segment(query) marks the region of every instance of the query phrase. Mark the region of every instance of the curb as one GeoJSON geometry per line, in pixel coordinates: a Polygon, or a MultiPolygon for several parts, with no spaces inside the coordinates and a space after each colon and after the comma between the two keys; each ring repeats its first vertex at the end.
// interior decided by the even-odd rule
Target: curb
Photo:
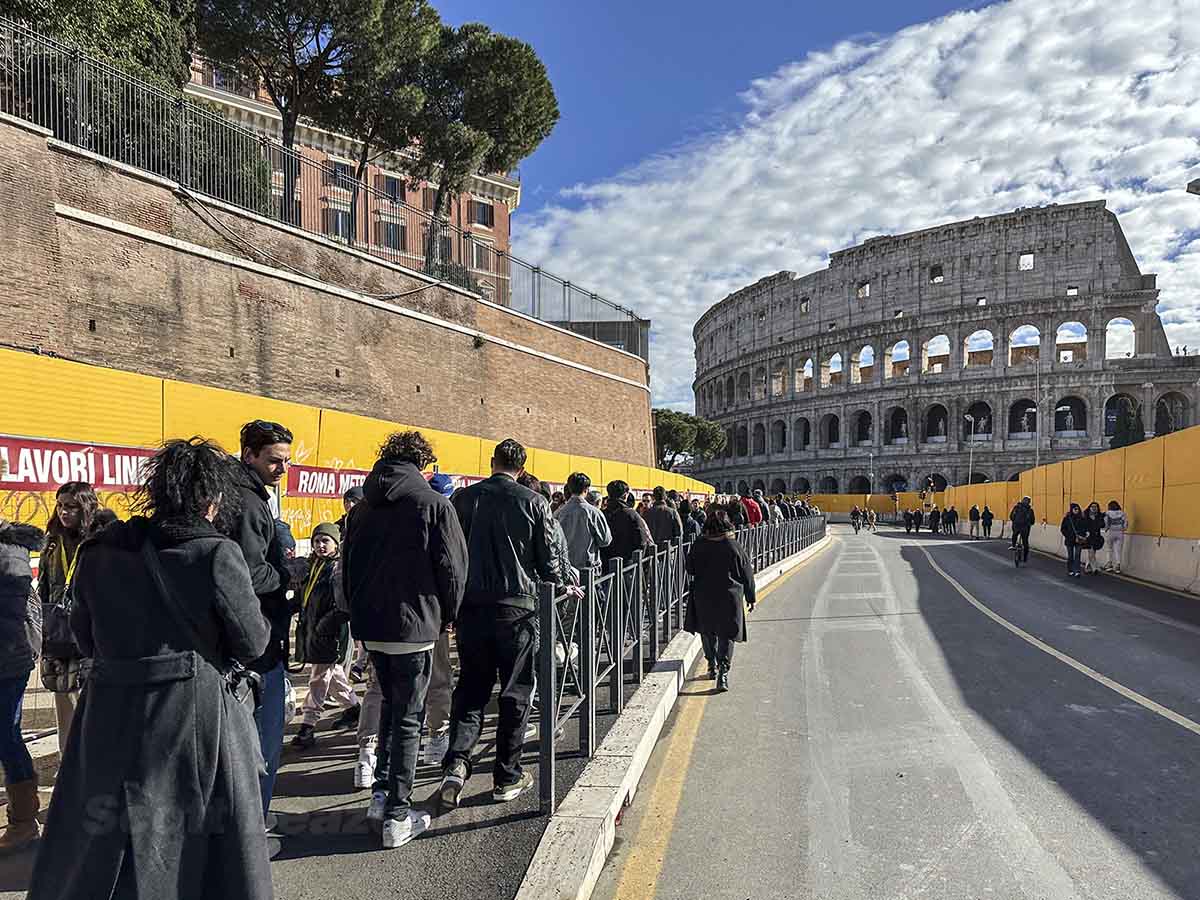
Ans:
{"type": "MultiPolygon", "coordinates": [[[[672,640],[657,664],[645,674],[644,680],[548,823],[514,900],[589,900],[614,841],[616,824],[622,809],[632,801],[651,755],[688,674],[701,649],[700,637],[683,631],[672,640]]],[[[764,588],[825,549],[833,539],[828,535],[800,553],[755,575],[757,589],[764,588]]]]}

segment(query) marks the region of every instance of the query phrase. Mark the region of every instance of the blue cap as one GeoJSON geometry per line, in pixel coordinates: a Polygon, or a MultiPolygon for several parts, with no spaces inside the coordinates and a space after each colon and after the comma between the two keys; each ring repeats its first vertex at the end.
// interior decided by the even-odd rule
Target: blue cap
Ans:
{"type": "Polygon", "coordinates": [[[454,485],[451,477],[442,473],[436,473],[430,478],[429,483],[433,489],[444,496],[448,497],[454,492],[454,485]]]}

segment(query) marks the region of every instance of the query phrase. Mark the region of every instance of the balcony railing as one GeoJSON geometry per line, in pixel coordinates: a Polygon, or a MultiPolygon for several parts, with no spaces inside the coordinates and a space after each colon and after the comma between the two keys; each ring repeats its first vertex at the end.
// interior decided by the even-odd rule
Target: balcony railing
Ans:
{"type": "Polygon", "coordinates": [[[320,161],[226,120],[211,104],[161,90],[75,48],[40,34],[23,24],[0,16],[0,111],[48,129],[57,139],[178,183],[181,188],[338,242],[472,292],[488,300],[648,359],[649,322],[630,311],[494,246],[480,233],[460,229],[405,202],[406,194],[381,180],[376,184],[360,182],[348,166],[320,161]]]}

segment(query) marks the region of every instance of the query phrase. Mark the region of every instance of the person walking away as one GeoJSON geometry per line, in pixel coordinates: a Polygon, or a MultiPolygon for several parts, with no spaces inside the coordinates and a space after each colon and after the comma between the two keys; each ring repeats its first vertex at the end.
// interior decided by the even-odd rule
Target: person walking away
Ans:
{"type": "Polygon", "coordinates": [[[912,510],[906,509],[903,514],[904,523],[907,535],[912,533],[914,521],[914,514],[912,510]]]}
{"type": "Polygon", "coordinates": [[[980,525],[985,539],[990,539],[992,527],[994,519],[994,514],[986,504],[980,516],[980,525]]]}
{"type": "Polygon", "coordinates": [[[81,653],[70,628],[71,589],[78,562],[79,548],[92,533],[99,505],[93,486],[86,482],[74,481],[63,484],[56,492],[56,503],[48,524],[46,545],[40,556],[38,586],[43,626],[40,671],[42,685],[53,694],[59,751],[63,754],[68,743],[83,677],[81,653]]]}
{"type": "MultiPolygon", "coordinates": [[[[0,839],[0,856],[11,854],[30,847],[39,837],[37,814],[40,808],[35,767],[22,735],[22,704],[34,663],[34,638],[40,626],[40,604],[34,600],[30,554],[43,548],[45,533],[34,526],[9,522],[0,517],[0,715],[5,726],[0,734],[0,765],[3,769],[7,806],[7,827],[0,839]]],[[[0,477],[7,471],[0,459],[0,477]]]]}
{"type": "Polygon", "coordinates": [[[958,512],[953,504],[946,512],[945,515],[948,520],[948,533],[954,535],[958,534],[957,530],[958,512]]]}
{"type": "MultiPolygon", "coordinates": [[[[443,630],[434,648],[430,682],[427,694],[425,727],[426,739],[422,754],[423,765],[440,767],[449,749],[449,732],[453,679],[454,673],[452,660],[453,624],[443,630]]],[[[454,491],[453,480],[447,475],[438,472],[429,479],[430,486],[438,493],[449,500],[454,491]]]]}
{"type": "Polygon", "coordinates": [[[645,520],[656,546],[661,546],[672,541],[678,541],[682,535],[682,523],[678,514],[669,504],[663,487],[659,486],[654,488],[653,495],[653,504],[644,515],[645,520]]]}
{"type": "Polygon", "coordinates": [[[262,699],[256,715],[261,752],[266,765],[260,781],[263,817],[268,817],[283,741],[284,728],[291,714],[288,708],[286,664],[291,612],[285,595],[290,580],[287,561],[272,509],[270,488],[276,487],[286,473],[290,461],[292,433],[279,423],[255,420],[243,426],[240,437],[240,465],[236,470],[240,512],[231,534],[242,550],[262,612],[271,628],[271,638],[262,656],[247,667],[263,676],[262,699]]]}
{"type": "Polygon", "coordinates": [[[981,514],[978,505],[973,504],[969,510],[968,514],[969,524],[969,537],[973,540],[979,539],[981,514]]]}
{"type": "MultiPolygon", "coordinates": [[[[1012,527],[1011,546],[1016,547],[1019,543],[1023,546],[1022,561],[1028,563],[1029,551],[1029,539],[1031,530],[1036,520],[1030,497],[1025,495],[1012,509],[1009,517],[1012,527]]],[[[985,525],[985,535],[991,530],[985,525]]],[[[990,511],[985,506],[985,513],[990,511]]]]}
{"type": "Polygon", "coordinates": [[[930,532],[935,535],[940,533],[941,519],[941,513],[936,505],[931,508],[929,515],[929,524],[930,532]]]}
{"type": "Polygon", "coordinates": [[[297,594],[296,662],[311,665],[308,694],[304,703],[302,724],[290,745],[301,751],[316,745],[315,730],[327,699],[331,699],[344,711],[334,728],[356,727],[361,712],[359,701],[341,664],[343,647],[348,639],[348,617],[334,595],[341,591],[340,554],[341,533],[335,523],[321,523],[314,529],[310,541],[312,553],[308,560],[308,571],[297,594]]]}
{"type": "Polygon", "coordinates": [[[610,544],[600,549],[601,562],[607,568],[610,559],[620,559],[623,563],[630,560],[634,552],[650,553],[654,547],[654,541],[644,520],[632,507],[632,495],[626,482],[614,479],[606,487],[608,505],[604,514],[611,536],[610,544]]]}
{"type": "MultiPolygon", "coordinates": [[[[532,776],[521,768],[521,758],[533,689],[538,638],[538,582],[563,585],[566,575],[558,559],[566,557],[548,503],[538,494],[516,483],[526,464],[525,447],[508,438],[495,447],[491,461],[492,477],[457,492],[452,501],[468,543],[469,563],[466,589],[456,627],[460,653],[460,678],[453,694],[450,749],[445,760],[439,796],[444,808],[456,808],[472,767],[471,756],[481,734],[484,712],[498,676],[501,684],[493,776],[493,799],[499,803],[514,800],[533,786],[532,776]]],[[[582,592],[573,586],[568,592],[576,599],[582,598],[582,592]]]]}
{"type": "Polygon", "coordinates": [[[740,498],[740,503],[744,510],[746,517],[746,524],[751,527],[757,526],[763,521],[761,508],[749,495],[745,495],[740,498]]]}
{"type": "Polygon", "coordinates": [[[728,691],[734,643],[747,641],[746,609],[753,611],[756,601],[754,568],[742,545],[734,538],[734,530],[726,514],[719,511],[706,520],[702,538],[693,545],[686,562],[687,571],[692,576],[690,600],[686,612],[684,630],[700,635],[708,669],[708,678],[715,679],[717,692],[728,691]]]}
{"type": "Polygon", "coordinates": [[[861,513],[857,504],[855,504],[849,514],[850,520],[856,534],[859,533],[861,521],[861,513]]]}
{"type": "Polygon", "coordinates": [[[697,510],[692,510],[689,505],[684,504],[683,509],[683,543],[688,544],[693,543],[701,537],[704,519],[703,513],[697,510]]]}
{"type": "Polygon", "coordinates": [[[914,527],[914,533],[919,534],[921,527],[924,523],[924,513],[922,509],[918,507],[919,508],[914,509],[913,515],[914,527]]]}
{"type": "Polygon", "coordinates": [[[867,509],[867,526],[869,531],[873,532],[877,532],[877,515],[875,509],[867,509]]]}
{"type": "Polygon", "coordinates": [[[567,499],[554,514],[564,532],[571,565],[580,572],[597,567],[601,562],[601,550],[611,544],[613,537],[605,516],[594,506],[586,501],[586,497],[591,487],[591,480],[585,473],[577,472],[569,475],[566,484],[567,499]]]}
{"type": "Polygon", "coordinates": [[[259,782],[263,762],[252,712],[257,676],[247,677],[234,666],[260,658],[271,637],[241,549],[222,533],[229,529],[242,473],[217,445],[197,438],[168,442],[145,464],[144,481],[132,507],[140,514],[85,541],[76,566],[71,624],[84,656],[92,658],[91,671],[77,710],[74,734],[62,758],[28,895],[33,900],[127,897],[205,900],[270,900],[273,894],[259,782]]]}
{"type": "Polygon", "coordinates": [[[1080,577],[1080,569],[1082,552],[1088,541],[1088,532],[1087,523],[1079,504],[1072,502],[1060,525],[1060,529],[1066,550],[1068,573],[1069,577],[1080,577]]]}
{"type": "Polygon", "coordinates": [[[1105,530],[1109,546],[1109,560],[1105,568],[1120,575],[1125,536],[1128,526],[1128,517],[1116,500],[1110,500],[1105,515],[1105,530]]]}
{"type": "Polygon", "coordinates": [[[351,612],[351,628],[368,649],[381,696],[373,791],[367,814],[368,821],[381,827],[384,849],[400,848],[425,831],[430,823],[430,814],[413,810],[411,804],[434,652],[442,632],[452,625],[461,603],[466,571],[466,545],[450,501],[432,488],[421,471],[437,461],[431,446],[419,431],[393,432],[380,448],[378,458],[364,484],[364,500],[350,513],[343,562],[344,587],[351,612]]]}
{"type": "Polygon", "coordinates": [[[1094,501],[1089,504],[1084,515],[1087,526],[1087,542],[1086,547],[1087,559],[1085,571],[1089,574],[1100,574],[1100,566],[1097,562],[1097,553],[1104,545],[1103,530],[1105,526],[1105,518],[1098,502],[1094,501]]]}
{"type": "Polygon", "coordinates": [[[760,510],[762,517],[762,523],[766,524],[771,522],[771,515],[763,493],[763,489],[754,489],[752,498],[753,502],[757,504],[760,510]]]}

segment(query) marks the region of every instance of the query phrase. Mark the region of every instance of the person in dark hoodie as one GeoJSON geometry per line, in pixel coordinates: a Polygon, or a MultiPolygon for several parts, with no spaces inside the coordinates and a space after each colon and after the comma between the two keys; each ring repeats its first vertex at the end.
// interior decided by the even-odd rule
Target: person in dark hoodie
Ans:
{"type": "Polygon", "coordinates": [[[653,551],[654,541],[643,518],[634,507],[634,500],[627,483],[621,480],[613,480],[606,485],[608,504],[604,512],[611,536],[610,544],[600,549],[601,562],[606,569],[611,559],[629,560],[637,550],[644,554],[653,551]]]}
{"type": "MultiPolygon", "coordinates": [[[[16,852],[31,845],[39,837],[37,778],[33,762],[21,732],[22,702],[35,660],[29,627],[40,622],[40,606],[32,601],[32,577],[30,553],[41,549],[45,536],[41,530],[33,526],[7,522],[0,516],[0,718],[5,726],[0,732],[0,765],[3,769],[8,805],[8,825],[0,841],[0,855],[16,852]]],[[[4,464],[0,459],[0,475],[4,475],[4,464]]]]}
{"type": "Polygon", "coordinates": [[[241,550],[221,532],[239,496],[235,463],[215,444],[197,438],[169,442],[146,464],[144,484],[133,507],[143,515],[110,526],[83,544],[77,565],[70,622],[80,648],[93,665],[77,709],[74,733],[62,758],[28,895],[33,900],[127,897],[208,900],[271,900],[273,892],[258,780],[262,762],[250,707],[254,687],[234,672],[232,662],[251,662],[263,653],[270,636],[241,550]]]}
{"type": "Polygon", "coordinates": [[[286,593],[289,580],[288,564],[278,534],[269,489],[277,485],[286,473],[290,461],[292,433],[279,423],[255,420],[242,427],[240,438],[240,465],[236,469],[240,511],[230,533],[241,548],[261,610],[271,629],[271,638],[264,653],[248,667],[263,676],[262,703],[255,715],[261,750],[266,767],[260,781],[263,816],[268,814],[281,753],[285,725],[288,718],[286,695],[286,664],[290,614],[286,593]]]}
{"type": "MultiPolygon", "coordinates": [[[[455,809],[470,773],[472,753],[481,735],[484,710],[490,700],[498,675],[501,687],[493,775],[493,801],[504,802],[514,800],[533,786],[532,776],[521,768],[521,757],[533,689],[538,638],[537,626],[538,582],[564,585],[563,560],[570,569],[565,540],[545,497],[517,483],[527,460],[524,446],[509,438],[496,445],[491,461],[492,477],[456,492],[452,501],[467,540],[470,561],[463,607],[456,624],[461,673],[453,695],[450,749],[443,766],[443,779],[439,794],[442,806],[455,809]]],[[[567,591],[578,599],[583,593],[573,586],[567,591]]]]}
{"type": "MultiPolygon", "coordinates": [[[[364,484],[364,500],[349,513],[343,549],[343,575],[346,598],[350,606],[352,631],[366,646],[382,697],[374,783],[367,819],[381,826],[384,849],[398,848],[429,828],[430,814],[412,810],[410,800],[415,778],[428,690],[433,673],[433,652],[441,636],[457,619],[467,578],[467,549],[460,523],[449,500],[431,487],[421,471],[437,461],[431,445],[417,430],[391,434],[380,449],[378,459],[364,484]]],[[[471,651],[462,646],[461,653],[468,657],[471,651]]]]}

